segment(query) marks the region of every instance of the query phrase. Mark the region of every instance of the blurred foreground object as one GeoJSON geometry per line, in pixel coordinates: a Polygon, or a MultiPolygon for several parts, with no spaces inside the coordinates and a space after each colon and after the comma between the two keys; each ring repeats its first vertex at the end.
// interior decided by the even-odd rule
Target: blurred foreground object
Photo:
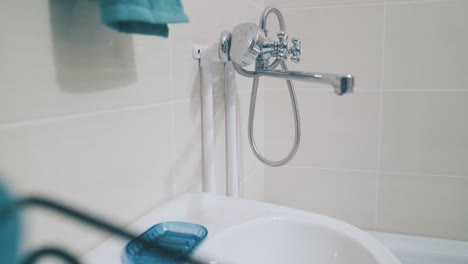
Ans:
{"type": "Polygon", "coordinates": [[[15,264],[17,260],[19,240],[19,219],[17,211],[12,208],[13,204],[11,198],[4,187],[0,183],[0,263],[5,264],[15,264]],[[3,217],[7,214],[8,212],[8,217],[3,217]]]}
{"type": "MultiPolygon", "coordinates": [[[[39,197],[30,197],[19,199],[13,199],[0,184],[0,264],[33,264],[46,257],[53,257],[58,258],[69,264],[79,264],[80,262],[76,257],[61,248],[49,247],[42,248],[20,255],[18,251],[20,226],[20,219],[19,215],[21,211],[28,207],[39,207],[80,221],[101,231],[105,231],[129,241],[136,241],[138,245],[147,250],[158,253],[158,256],[171,261],[162,263],[185,263],[202,264],[190,258],[189,253],[199,243],[193,243],[187,250],[181,252],[186,254],[174,254],[173,247],[167,247],[167,245],[171,246],[174,244],[168,243],[159,245],[156,241],[150,241],[142,239],[138,239],[140,236],[122,229],[121,228],[88,213],[75,209],[71,206],[45,198],[39,197]]],[[[184,235],[179,232],[178,236],[184,235]]]]}

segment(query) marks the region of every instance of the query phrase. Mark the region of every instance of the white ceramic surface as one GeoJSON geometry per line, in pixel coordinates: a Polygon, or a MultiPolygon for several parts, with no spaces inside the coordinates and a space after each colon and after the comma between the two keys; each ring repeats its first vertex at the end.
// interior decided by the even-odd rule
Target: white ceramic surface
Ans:
{"type": "MultiPolygon", "coordinates": [[[[193,256],[197,260],[213,263],[305,263],[328,264],[400,264],[390,251],[374,238],[364,231],[343,222],[328,217],[270,204],[201,193],[199,194],[186,194],[149,213],[133,224],[128,228],[137,232],[143,232],[155,224],[166,221],[182,221],[200,224],[206,227],[209,233],[204,243],[199,246],[193,256]]],[[[85,263],[102,263],[115,264],[120,263],[120,258],[125,242],[112,237],[83,258],[85,263]]]]}
{"type": "Polygon", "coordinates": [[[460,241],[417,236],[397,234],[377,232],[369,232],[391,250],[403,264],[464,264],[468,263],[468,241],[460,241]]]}

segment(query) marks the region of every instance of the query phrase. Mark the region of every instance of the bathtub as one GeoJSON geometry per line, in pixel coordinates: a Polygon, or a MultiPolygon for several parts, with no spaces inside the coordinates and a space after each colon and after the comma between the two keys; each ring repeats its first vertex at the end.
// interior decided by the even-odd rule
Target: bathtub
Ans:
{"type": "Polygon", "coordinates": [[[468,242],[442,239],[431,238],[415,236],[377,232],[368,232],[391,250],[397,257],[402,264],[468,264],[468,242]]]}
{"type": "MultiPolygon", "coordinates": [[[[366,232],[331,218],[276,205],[203,193],[189,193],[181,196],[149,212],[130,225],[129,229],[141,234],[154,224],[169,221],[180,221],[199,224],[205,226],[209,232],[206,240],[198,247],[193,256],[200,260],[213,259],[226,260],[230,263],[266,263],[262,261],[250,262],[255,258],[263,260],[268,256],[277,264],[281,256],[289,260],[291,255],[299,259],[293,263],[309,263],[312,258],[318,259],[317,263],[344,263],[348,264],[377,263],[397,263],[397,257],[402,264],[468,264],[468,242],[375,232],[366,232]],[[300,243],[288,243],[284,248],[281,244],[265,242],[278,240],[277,235],[290,238],[286,240],[300,243]],[[262,252],[256,245],[261,243],[266,243],[262,248],[268,251],[262,252]],[[230,249],[239,248],[240,241],[245,241],[239,249],[241,253],[230,249]],[[302,249],[302,254],[297,254],[295,245],[302,249]],[[254,241],[252,247],[247,241],[254,241]]],[[[83,263],[94,264],[108,263],[113,264],[121,263],[122,250],[128,242],[112,236],[82,257],[83,263]]],[[[290,263],[282,260],[278,263],[290,263]]]]}

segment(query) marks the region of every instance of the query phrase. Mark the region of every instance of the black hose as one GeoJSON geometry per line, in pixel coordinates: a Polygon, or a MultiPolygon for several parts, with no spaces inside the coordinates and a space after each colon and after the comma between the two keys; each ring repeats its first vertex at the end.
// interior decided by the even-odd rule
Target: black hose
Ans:
{"type": "Polygon", "coordinates": [[[38,206],[50,210],[55,211],[81,221],[85,223],[98,229],[106,231],[119,236],[120,237],[127,240],[132,240],[137,238],[139,236],[134,234],[121,229],[121,228],[109,223],[106,221],[90,215],[86,213],[60,203],[54,201],[49,199],[38,197],[28,197],[17,201],[17,208],[22,209],[26,207],[33,206],[38,206]]]}
{"type": "MultiPolygon", "coordinates": [[[[11,215],[30,206],[36,206],[57,212],[78,220],[93,227],[116,235],[126,240],[132,240],[137,239],[139,235],[126,231],[110,223],[95,216],[90,215],[84,212],[74,208],[46,198],[38,197],[28,197],[16,201],[12,204],[8,205],[0,210],[0,224],[11,215]]],[[[30,264],[34,263],[39,259],[46,256],[56,256],[66,261],[71,264],[79,264],[79,261],[72,255],[61,249],[49,247],[50,248],[43,248],[28,254],[26,258],[23,260],[22,264],[30,264]]],[[[171,255],[173,252],[159,246],[159,245],[142,240],[139,243],[148,244],[155,250],[159,251],[162,255],[166,254],[171,255]]],[[[200,262],[187,257],[186,263],[199,264],[203,264],[200,262]]]]}
{"type": "Polygon", "coordinates": [[[69,253],[61,249],[52,247],[45,247],[27,254],[27,256],[22,260],[21,264],[32,264],[37,262],[41,259],[45,257],[53,257],[58,258],[64,261],[69,264],[80,264],[80,263],[77,258],[72,255],[69,253]]]}

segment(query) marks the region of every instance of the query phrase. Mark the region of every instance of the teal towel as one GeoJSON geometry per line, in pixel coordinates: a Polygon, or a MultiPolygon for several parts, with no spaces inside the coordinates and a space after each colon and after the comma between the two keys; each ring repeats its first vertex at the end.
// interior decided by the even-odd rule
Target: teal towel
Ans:
{"type": "Polygon", "coordinates": [[[168,28],[167,24],[172,23],[181,23],[188,22],[188,18],[185,14],[180,0],[99,0],[100,6],[102,23],[120,32],[162,36],[163,37],[168,37],[168,28]]]}

